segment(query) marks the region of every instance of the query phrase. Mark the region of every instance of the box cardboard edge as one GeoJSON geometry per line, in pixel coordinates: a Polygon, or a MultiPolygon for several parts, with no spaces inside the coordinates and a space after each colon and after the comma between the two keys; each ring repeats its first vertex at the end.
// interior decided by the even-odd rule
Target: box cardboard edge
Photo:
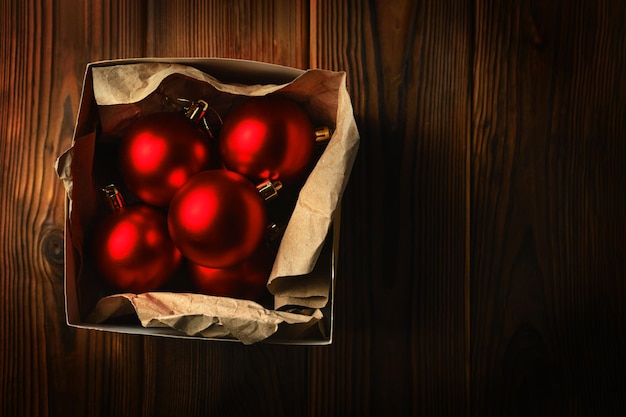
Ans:
{"type": "MultiPolygon", "coordinates": [[[[193,66],[212,75],[215,71],[220,72],[233,65],[243,66],[243,70],[238,73],[240,78],[243,74],[255,75],[255,79],[260,68],[266,78],[258,82],[266,84],[273,83],[280,84],[289,82],[306,72],[305,70],[264,62],[238,59],[209,57],[205,58],[169,58],[148,57],[94,61],[86,65],[73,137],[73,141],[81,135],[89,122],[94,102],[92,82],[92,68],[99,67],[140,63],[169,63],[193,66]]],[[[96,324],[84,322],[80,317],[78,302],[78,292],[76,280],[75,255],[69,234],[69,219],[70,199],[65,197],[65,226],[64,235],[65,243],[64,292],[66,312],[66,325],[75,328],[129,334],[220,342],[228,341],[239,342],[235,339],[227,338],[213,338],[185,335],[179,332],[163,328],[149,328],[111,324],[96,324]]],[[[264,340],[259,343],[305,346],[320,346],[333,344],[334,331],[334,304],[336,267],[339,236],[340,204],[332,227],[334,231],[332,240],[330,277],[331,281],[328,306],[328,337],[318,339],[288,340],[284,339],[264,340]]]]}

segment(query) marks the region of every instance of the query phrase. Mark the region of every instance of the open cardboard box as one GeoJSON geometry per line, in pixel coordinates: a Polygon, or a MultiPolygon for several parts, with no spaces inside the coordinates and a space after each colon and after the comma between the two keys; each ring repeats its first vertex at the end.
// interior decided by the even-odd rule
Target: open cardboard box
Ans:
{"type": "MultiPolygon", "coordinates": [[[[323,345],[332,343],[333,334],[334,290],[339,231],[340,198],[347,182],[358,146],[358,135],[346,89],[344,73],[316,70],[307,71],[259,62],[229,59],[158,59],[147,58],[96,62],[87,66],[72,147],[58,159],[56,169],[67,190],[65,237],[65,295],[67,324],[76,327],[125,333],[209,340],[238,340],[247,344],[259,342],[302,345],[323,345]],[[245,301],[233,307],[238,313],[251,307],[251,315],[273,317],[267,322],[248,325],[253,333],[260,327],[270,327],[264,334],[240,337],[236,332],[223,331],[229,320],[215,313],[200,311],[179,311],[177,301],[165,310],[164,318],[154,319],[139,311],[145,295],[159,297],[185,297],[190,294],[178,294],[174,291],[123,297],[113,296],[113,300],[95,277],[87,255],[83,253],[83,237],[96,216],[97,206],[94,179],[100,159],[108,157],[101,154],[100,138],[107,129],[107,112],[119,91],[103,97],[100,89],[94,93],[94,71],[100,86],[103,78],[118,80],[116,69],[153,67],[167,75],[159,79],[146,81],[145,73],[123,86],[133,94],[132,85],[154,82],[156,86],[162,85],[172,72],[190,70],[181,78],[184,82],[208,82],[222,94],[247,95],[263,95],[274,92],[284,93],[307,105],[309,113],[317,108],[331,107],[325,121],[334,129],[333,135],[304,186],[301,194],[310,193],[308,200],[327,204],[319,210],[328,213],[324,219],[309,219],[310,213],[296,208],[286,232],[268,285],[274,297],[274,307],[267,307],[245,301]],[[291,262],[308,243],[317,239],[319,243],[306,260],[291,262]],[[305,223],[303,231],[290,223],[305,223]],[[105,313],[94,315],[94,308],[99,311],[103,304],[105,313]]],[[[118,106],[131,114],[139,112],[146,97],[141,95],[123,99],[125,104],[118,106]]],[[[193,295],[193,299],[207,305],[216,302],[215,297],[193,295]]],[[[241,326],[241,316],[236,316],[235,327],[241,326]]],[[[159,86],[151,94],[163,94],[159,86]]]]}

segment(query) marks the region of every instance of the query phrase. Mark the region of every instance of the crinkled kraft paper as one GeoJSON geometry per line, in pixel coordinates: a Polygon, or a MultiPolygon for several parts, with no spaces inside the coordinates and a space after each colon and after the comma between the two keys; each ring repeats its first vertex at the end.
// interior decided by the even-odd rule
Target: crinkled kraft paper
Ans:
{"type": "Polygon", "coordinates": [[[251,344],[267,338],[276,332],[280,323],[295,324],[313,323],[322,318],[319,309],[313,310],[312,315],[296,314],[287,312],[268,310],[255,303],[223,297],[217,297],[199,294],[187,293],[182,294],[161,292],[150,292],[139,294],[120,294],[102,298],[88,319],[89,321],[97,323],[121,314],[130,313],[134,310],[144,327],[166,327],[175,329],[187,335],[216,338],[221,337],[233,337],[245,344],[251,344]]]}
{"type": "MultiPolygon", "coordinates": [[[[148,62],[143,63],[93,67],[93,90],[102,131],[119,134],[140,115],[166,108],[181,90],[190,94],[189,99],[205,99],[218,111],[223,111],[235,101],[250,96],[260,96],[278,92],[298,102],[320,123],[335,128],[332,137],[301,190],[296,206],[284,234],[267,287],[274,296],[276,309],[289,305],[313,310],[322,308],[329,302],[330,280],[310,275],[320,254],[346,185],[358,149],[359,137],[346,84],[346,73],[309,69],[290,83],[279,85],[251,85],[225,84],[193,67],[179,64],[148,62]]],[[[247,344],[259,341],[274,333],[281,322],[298,323],[318,320],[321,313],[302,315],[270,310],[250,301],[228,299],[195,294],[147,293],[138,295],[122,294],[109,296],[99,301],[90,319],[99,322],[130,308],[134,309],[143,326],[168,326],[187,334],[206,336],[232,336],[247,344]]],[[[75,139],[73,147],[57,160],[56,170],[67,190],[71,210],[77,199],[95,193],[88,188],[90,183],[73,175],[91,171],[90,162],[77,161],[93,150],[94,133],[75,139]]],[[[82,247],[82,230],[78,230],[71,235],[77,248],[82,247]]]]}

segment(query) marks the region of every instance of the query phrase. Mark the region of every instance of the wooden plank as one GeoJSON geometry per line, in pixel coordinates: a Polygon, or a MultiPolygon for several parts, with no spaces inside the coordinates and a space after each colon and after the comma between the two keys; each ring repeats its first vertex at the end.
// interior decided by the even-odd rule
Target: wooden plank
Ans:
{"type": "Polygon", "coordinates": [[[312,60],[319,68],[347,71],[355,113],[362,138],[359,154],[343,203],[342,227],[336,305],[337,337],[333,347],[314,349],[309,371],[314,379],[311,393],[312,415],[465,415],[467,409],[466,362],[466,186],[471,69],[471,7],[460,2],[350,1],[318,1],[312,2],[315,21],[311,26],[317,37],[311,48],[315,55],[312,60]]]}
{"type": "Polygon", "coordinates": [[[3,343],[0,347],[0,414],[5,415],[192,415],[204,414],[205,410],[243,415],[255,414],[260,409],[271,410],[273,415],[301,415],[306,409],[306,349],[266,346],[248,348],[230,343],[186,342],[69,329],[64,322],[62,271],[62,236],[64,192],[51,167],[57,156],[70,145],[85,65],[91,61],[124,57],[157,56],[221,56],[254,59],[305,68],[308,61],[308,9],[295,2],[212,2],[209,9],[202,3],[101,1],[84,3],[67,0],[52,2],[2,2],[3,30],[2,100],[0,154],[3,165],[0,219],[1,229],[3,343]],[[190,27],[198,40],[190,40],[190,27]]]}
{"type": "MultiPolygon", "coordinates": [[[[143,413],[150,416],[189,415],[272,415],[276,416],[305,415],[307,408],[307,349],[265,345],[245,346],[236,343],[179,341],[148,338],[144,342],[143,413]]],[[[146,56],[171,56],[220,57],[257,60],[306,69],[308,62],[308,10],[299,2],[281,0],[261,2],[243,1],[187,2],[183,1],[161,2],[148,2],[146,56]]]]}
{"type": "Polygon", "coordinates": [[[187,1],[147,2],[147,56],[168,56],[219,57],[256,60],[305,69],[308,67],[308,10],[305,2],[280,0],[264,1],[245,0],[235,1],[212,1],[195,0],[187,1]]]}
{"type": "Polygon", "coordinates": [[[63,257],[64,191],[52,168],[55,158],[70,145],[85,65],[91,60],[141,54],[145,49],[140,6],[134,2],[101,1],[87,2],[70,1],[54,2],[29,0],[1,2],[2,59],[0,117],[0,161],[2,165],[0,199],[0,281],[2,342],[0,346],[0,415],[97,415],[101,410],[114,412],[121,408],[133,412],[139,406],[128,401],[139,393],[137,368],[129,367],[141,350],[141,339],[88,333],[69,329],[65,324],[63,293],[63,257]]]}
{"type": "Polygon", "coordinates": [[[626,150],[625,141],[626,75],[624,19],[626,12],[624,2],[583,1],[572,8],[570,2],[554,0],[545,2],[478,0],[476,10],[476,42],[472,144],[471,247],[471,389],[472,416],[528,415],[541,416],[623,415],[624,408],[626,360],[625,305],[625,224],[626,150]]]}
{"type": "Polygon", "coordinates": [[[149,341],[144,352],[144,384],[143,409],[144,415],[154,416],[189,415],[230,415],[234,416],[265,415],[285,416],[306,415],[307,410],[306,395],[308,377],[306,373],[306,348],[265,345],[244,346],[238,343],[167,340],[149,341]]]}

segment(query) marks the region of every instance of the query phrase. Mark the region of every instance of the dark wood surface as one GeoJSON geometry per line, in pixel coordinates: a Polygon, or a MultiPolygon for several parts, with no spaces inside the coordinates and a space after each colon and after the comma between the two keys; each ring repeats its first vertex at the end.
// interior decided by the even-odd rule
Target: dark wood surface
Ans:
{"type": "Polygon", "coordinates": [[[626,3],[619,1],[516,0],[426,1],[379,0],[238,1],[4,0],[0,3],[0,296],[0,416],[380,416],[622,416],[626,410],[626,3]],[[146,56],[215,56],[258,60],[296,67],[346,71],[362,145],[344,198],[336,298],[336,336],[331,347],[297,347],[177,340],[79,330],[65,325],[63,297],[63,247],[64,191],[52,168],[55,159],[70,145],[85,65],[96,60],[146,56]]]}

